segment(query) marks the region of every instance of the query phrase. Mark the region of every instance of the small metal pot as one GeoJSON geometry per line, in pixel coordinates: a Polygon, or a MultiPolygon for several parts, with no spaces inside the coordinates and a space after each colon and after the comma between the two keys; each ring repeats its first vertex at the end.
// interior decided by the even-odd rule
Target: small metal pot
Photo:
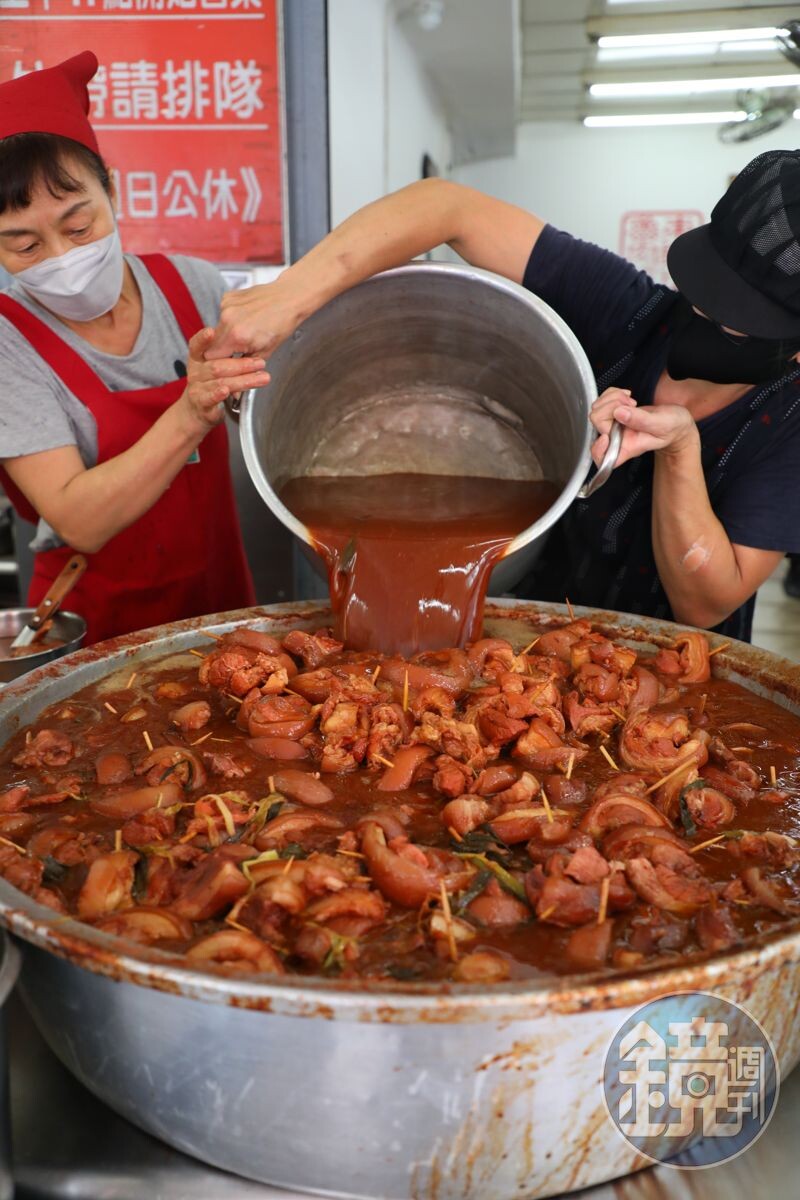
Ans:
{"type": "Polygon", "coordinates": [[[270,358],[271,384],[245,395],[240,412],[240,434],[245,461],[259,493],[275,515],[304,542],[312,545],[309,531],[277,495],[289,478],[310,474],[377,474],[391,471],[549,479],[563,484],[559,498],[547,512],[516,537],[493,572],[490,593],[508,591],[525,574],[540,551],[544,535],[574,500],[590,467],[590,407],[597,394],[591,368],[577,339],[555,311],[523,287],[486,271],[449,263],[415,263],[379,274],[335,298],[308,319],[270,358]]]}
{"type": "MultiPolygon", "coordinates": [[[[64,642],[60,647],[45,646],[34,653],[12,658],[0,658],[0,685],[7,683],[80,647],[86,634],[86,621],[77,614],[60,610],[53,618],[52,635],[64,642]]],[[[16,637],[36,610],[32,608],[0,610],[0,637],[16,637]]]]}

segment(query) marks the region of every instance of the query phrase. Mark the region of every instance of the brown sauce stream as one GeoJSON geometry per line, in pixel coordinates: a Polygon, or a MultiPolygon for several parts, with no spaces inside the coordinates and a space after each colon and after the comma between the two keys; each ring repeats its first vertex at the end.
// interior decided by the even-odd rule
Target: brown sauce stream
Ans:
{"type": "Polygon", "coordinates": [[[490,478],[400,473],[368,476],[321,476],[293,478],[281,490],[280,499],[310,530],[315,546],[326,562],[337,635],[351,649],[398,653],[406,657],[421,651],[462,645],[480,636],[484,600],[492,568],[514,537],[544,514],[560,495],[561,487],[548,481],[521,481],[490,478]]]}

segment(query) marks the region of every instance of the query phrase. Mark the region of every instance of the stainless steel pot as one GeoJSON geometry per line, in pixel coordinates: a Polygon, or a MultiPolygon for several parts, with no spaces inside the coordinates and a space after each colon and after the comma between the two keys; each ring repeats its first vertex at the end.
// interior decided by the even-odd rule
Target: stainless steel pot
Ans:
{"type": "Polygon", "coordinates": [[[245,396],[239,419],[244,458],[257,488],[272,512],[303,541],[311,545],[310,533],[277,495],[288,479],[310,473],[374,474],[388,471],[545,478],[564,484],[553,508],[516,537],[493,574],[489,590],[494,594],[509,590],[529,568],[541,548],[543,536],[573,501],[589,469],[591,432],[588,415],[597,391],[590,366],[574,334],[549,306],[522,287],[483,270],[455,264],[415,263],[377,275],[335,298],[312,316],[270,359],[271,384],[245,396]]]}
{"type": "MultiPolygon", "coordinates": [[[[17,678],[36,668],[74,651],[81,645],[86,632],[86,623],[80,615],[60,610],[53,618],[53,636],[64,641],[64,645],[57,647],[44,647],[34,653],[14,658],[0,658],[0,685],[17,678]]],[[[24,627],[35,610],[30,608],[0,610],[0,637],[15,637],[24,627]]]]}
{"type": "MultiPolygon", "coordinates": [[[[22,980],[25,999],[46,1039],[65,1064],[100,1098],[151,1134],[207,1162],[258,1180],[329,1194],[401,1200],[507,1200],[550,1196],[622,1175],[647,1165],[615,1131],[605,1111],[601,1086],[603,1057],[614,1032],[639,1004],[670,991],[707,990],[744,1005],[770,1033],[784,1076],[800,1058],[800,929],[788,929],[753,947],[706,962],[624,978],[553,980],[492,986],[374,985],[365,987],[311,979],[225,979],[187,968],[184,960],[122,942],[39,906],[0,879],[0,917],[26,944],[22,980]]],[[[300,603],[181,622],[92,647],[20,680],[6,691],[0,719],[0,744],[49,705],[116,670],[121,680],[158,658],[208,644],[198,631],[205,627],[219,632],[245,621],[277,633],[292,627],[316,627],[330,616],[325,608],[300,603]]],[[[800,714],[800,671],[793,663],[735,642],[715,658],[716,671],[800,714]]],[[[487,630],[523,646],[536,625],[559,625],[567,619],[562,606],[501,602],[487,605],[487,630]]],[[[607,613],[590,613],[595,625],[637,644],[658,645],[673,640],[676,625],[607,613]]]]}
{"type": "Polygon", "coordinates": [[[0,933],[0,1200],[10,1200],[14,1192],[14,1186],[11,1171],[11,1152],[9,1086],[9,1067],[5,1010],[6,1002],[16,982],[20,964],[19,953],[6,932],[0,933]]]}

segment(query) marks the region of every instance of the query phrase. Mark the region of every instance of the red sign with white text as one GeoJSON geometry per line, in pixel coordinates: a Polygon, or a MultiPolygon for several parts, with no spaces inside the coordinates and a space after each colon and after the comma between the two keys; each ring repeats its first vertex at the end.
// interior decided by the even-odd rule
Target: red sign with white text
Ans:
{"type": "Polygon", "coordinates": [[[92,121],[104,156],[115,175],[119,194],[119,217],[125,248],[133,253],[154,252],[183,253],[231,263],[284,261],[283,194],[280,78],[276,0],[0,0],[0,82],[56,63],[89,48],[96,54],[101,65],[90,87],[92,121]]]}

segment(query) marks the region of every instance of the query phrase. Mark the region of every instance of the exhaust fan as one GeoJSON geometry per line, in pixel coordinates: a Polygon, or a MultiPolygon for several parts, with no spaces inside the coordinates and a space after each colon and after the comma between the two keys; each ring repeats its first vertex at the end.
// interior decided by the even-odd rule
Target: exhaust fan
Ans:
{"type": "Polygon", "coordinates": [[[792,89],[779,91],[773,90],[748,90],[737,94],[737,106],[747,114],[744,119],[723,124],[718,131],[719,139],[725,143],[744,142],[776,129],[793,116],[797,93],[792,89]]]}
{"type": "MultiPolygon", "coordinates": [[[[737,95],[737,103],[746,114],[745,119],[724,124],[717,130],[720,141],[731,143],[747,141],[777,128],[793,116],[798,94],[793,88],[780,91],[768,91],[748,90],[737,95]]],[[[776,37],[781,53],[794,65],[800,67],[800,20],[786,22],[776,37]]]]}

